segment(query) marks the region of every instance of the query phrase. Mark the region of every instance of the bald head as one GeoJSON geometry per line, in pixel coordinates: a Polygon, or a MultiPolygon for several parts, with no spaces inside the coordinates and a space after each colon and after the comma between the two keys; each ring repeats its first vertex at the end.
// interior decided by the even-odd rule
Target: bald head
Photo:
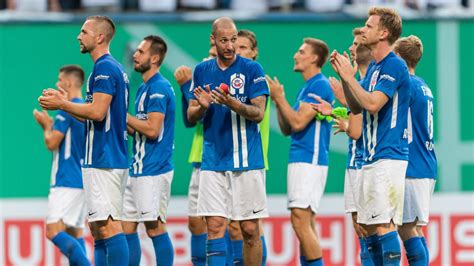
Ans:
{"type": "Polygon", "coordinates": [[[115,34],[115,30],[116,30],[114,22],[109,18],[110,17],[97,15],[95,16],[90,16],[86,19],[94,22],[94,27],[97,34],[103,34],[107,43],[110,43],[115,34]]]}
{"type": "Polygon", "coordinates": [[[234,22],[231,18],[227,17],[220,17],[213,22],[212,27],[212,35],[216,36],[218,30],[221,30],[226,29],[224,30],[234,29],[237,33],[237,29],[234,22]]]}

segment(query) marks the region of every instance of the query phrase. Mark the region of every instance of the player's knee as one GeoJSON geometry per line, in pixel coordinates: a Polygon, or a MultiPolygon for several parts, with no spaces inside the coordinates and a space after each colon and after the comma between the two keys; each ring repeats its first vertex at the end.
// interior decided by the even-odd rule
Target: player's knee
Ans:
{"type": "Polygon", "coordinates": [[[222,235],[223,237],[227,224],[227,219],[220,217],[209,217],[206,222],[207,226],[207,229],[209,237],[219,236],[222,235]]]}
{"type": "Polygon", "coordinates": [[[188,226],[189,231],[194,235],[202,234],[206,233],[206,224],[202,218],[200,217],[189,217],[188,226]]]}
{"type": "Polygon", "coordinates": [[[398,227],[398,233],[400,237],[403,241],[410,239],[410,238],[418,235],[416,228],[416,225],[411,223],[406,223],[398,227]]]}
{"type": "Polygon", "coordinates": [[[229,223],[229,234],[231,239],[234,240],[238,240],[242,239],[242,233],[241,231],[239,222],[234,222],[236,221],[229,223]]]}
{"type": "Polygon", "coordinates": [[[250,221],[245,221],[240,223],[240,227],[244,241],[245,240],[258,238],[260,234],[259,225],[258,226],[258,221],[254,220],[250,221]]]}
{"type": "Polygon", "coordinates": [[[52,240],[59,232],[60,231],[55,228],[50,226],[46,226],[46,237],[50,240],[52,240]]]}

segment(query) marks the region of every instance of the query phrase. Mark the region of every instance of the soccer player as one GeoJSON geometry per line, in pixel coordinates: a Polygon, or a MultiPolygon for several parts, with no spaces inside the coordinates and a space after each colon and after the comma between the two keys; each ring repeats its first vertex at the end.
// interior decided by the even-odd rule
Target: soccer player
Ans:
{"type": "Polygon", "coordinates": [[[351,111],[355,114],[363,112],[364,164],[361,170],[361,182],[358,202],[360,206],[357,215],[357,222],[363,225],[368,234],[367,241],[369,252],[375,265],[398,265],[400,261],[400,247],[396,230],[396,225],[402,225],[405,178],[408,156],[408,146],[407,137],[404,132],[407,125],[407,120],[410,84],[409,74],[405,62],[394,54],[391,49],[392,44],[399,38],[402,28],[402,22],[400,17],[393,9],[387,8],[374,7],[369,10],[369,16],[365,25],[362,29],[362,44],[369,48],[374,59],[369,66],[362,87],[355,78],[355,71],[348,58],[334,51],[331,55],[331,65],[342,79],[344,94],[351,111]]]}
{"type": "MultiPolygon", "coordinates": [[[[258,54],[258,48],[256,36],[252,31],[246,30],[240,30],[237,35],[236,48],[236,53],[242,57],[256,61],[258,54]]],[[[229,225],[229,233],[232,241],[233,259],[233,265],[238,266],[243,265],[243,252],[242,254],[243,238],[238,221],[232,221],[229,225]]],[[[263,120],[259,123],[262,140],[263,154],[264,156],[265,170],[268,170],[268,151],[270,124],[270,101],[267,100],[264,117],[263,120]]],[[[266,265],[267,252],[263,229],[262,220],[259,221],[260,234],[260,238],[262,242],[262,265],[266,265]]]]}
{"type": "MultiPolygon", "coordinates": [[[[206,224],[203,217],[197,216],[197,206],[199,186],[199,174],[202,160],[203,138],[203,126],[201,121],[193,124],[188,122],[187,115],[187,110],[193,94],[192,89],[190,91],[192,80],[192,69],[186,66],[180,66],[175,71],[174,75],[177,82],[179,84],[182,95],[181,101],[182,105],[182,112],[184,125],[187,127],[196,127],[193,139],[192,146],[189,157],[189,161],[192,165],[193,168],[188,193],[188,227],[191,233],[191,259],[194,266],[206,266],[206,249],[207,231],[206,224]]],[[[211,43],[207,58],[203,58],[205,60],[211,59],[216,57],[216,51],[215,44],[211,43]]]]}
{"type": "MultiPolygon", "coordinates": [[[[344,181],[344,198],[345,212],[351,214],[353,227],[359,238],[360,250],[360,256],[362,265],[374,265],[369,255],[365,239],[366,235],[366,231],[357,224],[357,205],[359,191],[357,186],[360,182],[360,172],[363,162],[363,138],[361,137],[362,129],[362,114],[354,114],[349,111],[348,120],[342,119],[335,119],[337,131],[334,133],[345,132],[349,136],[348,156],[344,181]]],[[[362,37],[360,31],[360,27],[353,30],[354,39],[352,44],[349,48],[352,62],[357,65],[359,76],[359,81],[364,79],[368,66],[372,59],[369,49],[363,45],[359,45],[362,37]]],[[[341,83],[336,78],[330,78],[331,87],[336,97],[341,104],[345,106],[347,105],[341,83]]],[[[321,104],[310,104],[323,115],[332,115],[332,108],[331,104],[323,100],[318,96],[314,96],[321,104]]]]}
{"type": "Polygon", "coordinates": [[[85,104],[74,103],[67,100],[63,92],[51,89],[45,90],[39,100],[40,104],[44,109],[51,110],[60,109],[76,117],[86,120],[86,136],[85,155],[82,170],[89,225],[95,241],[94,261],[96,265],[128,265],[129,255],[127,242],[122,230],[121,221],[123,202],[123,195],[128,177],[127,140],[127,126],[126,121],[129,90],[129,83],[128,78],[121,65],[110,54],[109,49],[110,43],[115,33],[115,26],[111,19],[105,16],[90,16],[85,21],[77,38],[79,40],[81,53],[89,53],[95,64],[88,81],[85,104]]]}
{"type": "MultiPolygon", "coordinates": [[[[71,265],[90,265],[86,255],[83,233],[85,214],[85,204],[81,168],[81,161],[84,155],[84,124],[63,111],[58,111],[54,123],[45,110],[40,112],[35,109],[33,113],[34,117],[43,130],[44,139],[47,149],[53,152],[53,162],[51,174],[51,185],[48,200],[48,214],[46,224],[46,237],[54,243],[69,260],[71,265]]],[[[67,100],[76,103],[82,103],[82,96],[81,89],[84,82],[84,73],[81,67],[74,65],[67,65],[60,68],[56,88],[62,88],[67,94],[67,100]]]]}
{"type": "Polygon", "coordinates": [[[326,62],[329,50],[325,42],[312,38],[306,38],[294,56],[294,71],[300,72],[306,84],[298,93],[295,105],[291,107],[285,97],[283,87],[275,76],[274,80],[267,76],[271,95],[277,109],[278,119],[281,131],[286,136],[291,135],[291,143],[288,168],[288,207],[291,211],[291,220],[293,228],[300,242],[302,265],[323,265],[322,253],[314,223],[314,218],[318,211],[320,201],[325,188],[328,166],[329,143],[331,126],[326,120],[316,120],[317,111],[313,109],[309,103],[317,103],[310,95],[316,94],[329,103],[333,103],[334,97],[328,79],[321,73],[321,69],[326,62]]]}
{"type": "Polygon", "coordinates": [[[169,266],[173,265],[174,252],[172,244],[166,229],[166,212],[169,201],[174,170],[172,160],[174,136],[175,102],[175,96],[171,84],[159,72],[167,51],[167,45],[161,37],[153,35],[149,35],[139,44],[133,56],[134,62],[134,69],[141,74],[143,82],[138,89],[135,100],[135,117],[128,114],[127,123],[130,133],[134,135],[133,154],[129,172],[130,176],[125,193],[122,225],[127,239],[130,255],[130,265],[139,265],[141,256],[140,244],[137,229],[139,222],[144,222],[147,234],[151,239],[153,243],[157,265],[169,266]]]}
{"type": "Polygon", "coordinates": [[[394,45],[394,52],[406,61],[409,70],[411,83],[411,89],[408,120],[408,132],[409,154],[408,165],[405,182],[405,194],[403,212],[403,225],[398,228],[398,233],[403,241],[407,257],[410,265],[429,265],[429,251],[421,228],[427,225],[429,220],[429,210],[431,197],[433,192],[437,174],[437,161],[434,149],[433,130],[434,132],[433,115],[434,110],[433,103],[433,94],[423,79],[415,75],[416,67],[422,56],[423,52],[423,46],[421,40],[417,37],[412,35],[405,38],[401,38],[396,41],[394,45]]]}
{"type": "Polygon", "coordinates": [[[192,124],[202,119],[204,128],[204,138],[203,155],[200,176],[198,206],[198,215],[206,217],[208,237],[207,246],[207,257],[209,265],[224,265],[226,258],[226,243],[224,237],[228,219],[239,221],[244,239],[243,255],[245,265],[262,265],[262,248],[259,236],[259,219],[268,216],[265,187],[265,175],[261,137],[257,124],[263,120],[268,89],[262,68],[257,62],[235,55],[235,43],[237,39],[237,29],[231,18],[223,17],[215,20],[212,26],[211,42],[216,43],[217,58],[200,63],[194,69],[193,82],[194,94],[188,109],[188,119],[192,124]],[[227,84],[228,88],[220,87],[221,83],[227,84]]]}

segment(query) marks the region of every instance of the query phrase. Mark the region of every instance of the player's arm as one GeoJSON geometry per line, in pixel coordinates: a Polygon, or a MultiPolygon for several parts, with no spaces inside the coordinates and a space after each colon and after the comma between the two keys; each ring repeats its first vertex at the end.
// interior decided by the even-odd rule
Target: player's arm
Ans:
{"type": "MultiPolygon", "coordinates": [[[[135,133],[135,129],[133,128],[127,123],[127,134],[130,135],[134,135],[135,133]]],[[[128,112],[127,114],[127,118],[129,116],[128,112]]]]}
{"type": "Polygon", "coordinates": [[[162,128],[165,115],[160,112],[149,112],[146,120],[140,120],[134,117],[127,113],[127,125],[144,135],[149,139],[153,140],[158,138],[162,128]]]}
{"type": "Polygon", "coordinates": [[[279,125],[281,131],[284,136],[289,136],[291,133],[291,128],[289,124],[285,119],[281,113],[280,109],[277,108],[277,117],[279,125]]]}
{"type": "Polygon", "coordinates": [[[276,107],[280,114],[282,119],[281,120],[286,122],[291,129],[292,132],[299,132],[303,130],[315,117],[317,113],[311,106],[310,104],[305,102],[301,102],[299,107],[297,111],[293,110],[286,99],[283,88],[283,85],[280,84],[277,78],[272,79],[267,75],[267,80],[270,87],[271,97],[274,102],[276,107]]]}
{"type": "Polygon", "coordinates": [[[260,123],[263,119],[265,111],[266,99],[266,95],[261,95],[251,99],[250,104],[246,104],[241,102],[235,98],[228,95],[221,89],[217,89],[211,92],[216,102],[224,104],[228,106],[232,110],[248,120],[258,123],[260,123]]]}
{"type": "Polygon", "coordinates": [[[371,114],[375,114],[385,105],[389,98],[386,94],[380,91],[367,92],[363,89],[359,83],[354,77],[354,69],[350,63],[349,59],[344,56],[337,54],[331,62],[337,70],[340,76],[343,81],[343,86],[345,97],[351,109],[355,114],[359,113],[361,107],[366,110],[371,114]]]}
{"type": "Polygon", "coordinates": [[[50,110],[63,110],[78,118],[86,119],[96,121],[102,121],[105,117],[112,100],[112,95],[105,93],[97,92],[93,94],[91,103],[75,103],[67,100],[66,96],[61,92],[57,90],[49,89],[43,93],[43,95],[39,99],[40,104],[43,109],[50,110]]]}
{"type": "Polygon", "coordinates": [[[193,123],[190,123],[187,117],[187,111],[189,104],[190,97],[190,93],[189,92],[192,85],[192,69],[186,66],[180,66],[175,70],[174,75],[175,79],[180,87],[181,92],[182,94],[181,98],[182,106],[181,104],[182,110],[182,117],[184,125],[188,128],[193,127],[197,124],[193,123]]]}
{"type": "Polygon", "coordinates": [[[196,124],[197,123],[192,123],[188,120],[187,113],[187,112],[189,105],[190,100],[186,95],[190,89],[192,83],[191,80],[188,80],[188,81],[181,85],[180,84],[180,88],[182,93],[181,101],[182,103],[181,108],[182,106],[182,117],[185,127],[190,128],[195,126],[196,124]]]}
{"type": "Polygon", "coordinates": [[[35,119],[42,128],[43,130],[43,135],[45,144],[48,150],[52,151],[58,149],[64,137],[64,135],[61,131],[53,129],[53,123],[52,118],[48,115],[46,111],[44,111],[40,112],[35,109],[33,113],[35,119]]]}
{"type": "Polygon", "coordinates": [[[348,126],[346,130],[346,134],[351,138],[356,140],[360,138],[362,133],[362,114],[353,114],[352,111],[349,115],[348,126]]]}
{"type": "Polygon", "coordinates": [[[334,95],[341,105],[347,107],[347,103],[344,94],[343,87],[341,81],[340,81],[333,77],[331,77],[330,76],[329,81],[331,88],[332,92],[333,90],[334,95]]]}

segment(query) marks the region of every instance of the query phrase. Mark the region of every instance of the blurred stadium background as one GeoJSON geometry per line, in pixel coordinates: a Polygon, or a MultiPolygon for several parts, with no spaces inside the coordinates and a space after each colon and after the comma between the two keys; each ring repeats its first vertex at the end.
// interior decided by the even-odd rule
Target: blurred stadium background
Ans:
{"type": "MultiPolygon", "coordinates": [[[[432,220],[427,229],[432,265],[474,265],[474,120],[471,113],[474,94],[474,5],[472,0],[277,0],[1,0],[0,8],[0,265],[60,265],[66,262],[44,236],[44,221],[49,184],[51,155],[44,147],[41,131],[32,117],[32,108],[38,108],[37,99],[43,88],[54,87],[59,67],[66,64],[79,64],[89,73],[93,65],[89,56],[80,54],[76,38],[85,16],[98,13],[110,15],[119,27],[111,48],[112,54],[123,63],[130,77],[132,100],[142,79],[133,70],[131,56],[137,44],[148,34],[158,34],[168,42],[169,50],[161,71],[174,85],[177,101],[175,148],[175,173],[172,190],[169,227],[176,252],[175,265],[190,265],[189,235],[187,229],[186,196],[191,168],[187,160],[194,129],[184,128],[180,115],[180,92],[171,74],[178,65],[193,66],[207,55],[211,22],[216,17],[225,15],[235,18],[239,29],[250,29],[256,33],[260,51],[258,60],[269,75],[278,77],[285,86],[287,96],[292,103],[303,81],[298,73],[292,73],[293,55],[305,37],[312,36],[326,41],[331,49],[346,50],[352,41],[351,29],[364,24],[368,7],[372,5],[387,5],[397,8],[404,18],[403,35],[416,34],[424,42],[424,54],[416,73],[425,79],[435,94],[435,129],[436,149],[439,162],[439,176],[432,205],[432,220]]],[[[329,174],[318,223],[326,265],[358,265],[357,246],[348,215],[344,215],[342,193],[347,144],[346,137],[339,135],[332,138],[329,174]]],[[[267,189],[272,217],[266,220],[265,227],[268,246],[268,265],[297,265],[298,250],[286,209],[286,168],[288,156],[289,140],[280,135],[274,109],[272,115],[269,158],[270,166],[267,176],[267,189]]],[[[143,265],[152,265],[154,251],[143,233],[143,265]]],[[[327,64],[322,71],[328,76],[335,74],[327,64]]],[[[88,248],[91,255],[92,243],[89,238],[88,248]]]]}

